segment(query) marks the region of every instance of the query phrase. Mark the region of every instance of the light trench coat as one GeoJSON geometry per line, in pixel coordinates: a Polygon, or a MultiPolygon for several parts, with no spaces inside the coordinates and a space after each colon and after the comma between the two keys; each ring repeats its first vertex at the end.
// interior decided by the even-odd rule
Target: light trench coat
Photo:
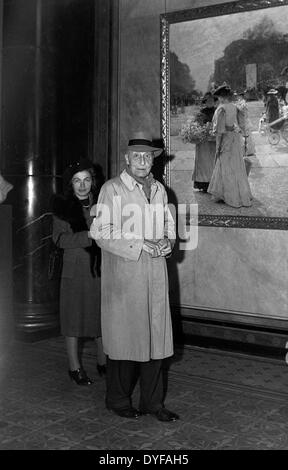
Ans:
{"type": "Polygon", "coordinates": [[[90,229],[90,233],[102,250],[101,285],[102,289],[101,304],[102,339],[105,354],[111,359],[145,362],[151,359],[161,359],[173,355],[173,343],[171,318],[169,300],[167,267],[165,257],[153,258],[142,250],[144,238],[155,239],[167,237],[171,240],[175,240],[175,224],[167,203],[167,195],[163,185],[156,180],[152,183],[150,203],[148,201],[140,184],[124,170],[121,175],[106,182],[101,189],[97,205],[91,209],[91,215],[96,215],[90,229]]]}

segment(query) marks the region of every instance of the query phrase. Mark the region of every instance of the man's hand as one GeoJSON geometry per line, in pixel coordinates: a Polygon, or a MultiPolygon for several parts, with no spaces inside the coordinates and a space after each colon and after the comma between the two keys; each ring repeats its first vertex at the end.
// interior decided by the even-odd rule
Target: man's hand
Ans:
{"type": "Polygon", "coordinates": [[[159,241],[158,244],[160,248],[161,256],[165,256],[164,257],[168,255],[172,252],[172,246],[171,242],[168,238],[164,238],[159,241]]]}
{"type": "Polygon", "coordinates": [[[158,242],[151,241],[149,240],[144,240],[143,249],[145,251],[151,255],[153,257],[157,257],[161,256],[161,253],[160,248],[158,244],[158,242]]]}
{"type": "Polygon", "coordinates": [[[148,240],[144,240],[143,250],[150,254],[153,257],[157,257],[162,256],[164,257],[168,255],[172,252],[172,245],[169,239],[165,238],[157,241],[148,240]]]}

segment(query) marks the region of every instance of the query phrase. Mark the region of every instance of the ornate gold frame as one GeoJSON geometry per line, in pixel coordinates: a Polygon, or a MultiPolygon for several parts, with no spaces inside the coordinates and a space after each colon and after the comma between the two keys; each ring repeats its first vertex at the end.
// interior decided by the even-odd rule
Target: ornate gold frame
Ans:
{"type": "MultiPolygon", "coordinates": [[[[168,157],[170,154],[170,138],[169,134],[170,126],[169,65],[169,28],[170,24],[175,23],[223,15],[239,13],[252,10],[268,9],[269,8],[288,5],[288,0],[240,0],[240,1],[225,3],[218,5],[213,5],[186,10],[177,11],[160,15],[161,43],[161,132],[165,150],[166,160],[164,178],[167,186],[171,185],[170,176],[170,162],[168,157]]],[[[277,230],[288,230],[288,217],[253,217],[218,215],[203,215],[199,214],[199,225],[219,227],[246,228],[253,228],[277,230]]]]}

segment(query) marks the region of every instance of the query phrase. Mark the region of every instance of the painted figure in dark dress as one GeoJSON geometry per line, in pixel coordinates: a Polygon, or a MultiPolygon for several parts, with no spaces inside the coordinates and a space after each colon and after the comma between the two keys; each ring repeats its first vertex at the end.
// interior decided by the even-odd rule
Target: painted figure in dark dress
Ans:
{"type": "MultiPolygon", "coordinates": [[[[194,169],[192,179],[194,182],[194,188],[207,192],[214,166],[216,147],[216,139],[212,140],[212,139],[196,144],[194,169]]],[[[207,125],[207,123],[211,123],[214,113],[216,109],[215,104],[217,100],[209,91],[204,96],[202,102],[205,106],[200,111],[196,117],[196,120],[202,125],[207,125]]]]}

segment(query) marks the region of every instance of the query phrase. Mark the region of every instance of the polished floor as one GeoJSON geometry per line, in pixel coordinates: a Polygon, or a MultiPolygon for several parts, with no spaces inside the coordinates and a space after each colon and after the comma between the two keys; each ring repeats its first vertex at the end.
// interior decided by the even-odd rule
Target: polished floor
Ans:
{"type": "Polygon", "coordinates": [[[284,358],[268,358],[190,346],[177,350],[172,362],[167,364],[168,382],[166,406],[181,416],[180,422],[161,423],[147,416],[137,420],[122,419],[106,410],[104,406],[105,380],[96,374],[95,342],[89,341],[84,344],[83,361],[89,374],[96,380],[91,387],[79,387],[68,379],[63,337],[59,337],[33,343],[11,342],[1,354],[0,371],[0,449],[49,450],[121,450],[141,449],[148,451],[155,450],[236,450],[240,449],[271,450],[288,449],[288,368],[284,358]]]}

